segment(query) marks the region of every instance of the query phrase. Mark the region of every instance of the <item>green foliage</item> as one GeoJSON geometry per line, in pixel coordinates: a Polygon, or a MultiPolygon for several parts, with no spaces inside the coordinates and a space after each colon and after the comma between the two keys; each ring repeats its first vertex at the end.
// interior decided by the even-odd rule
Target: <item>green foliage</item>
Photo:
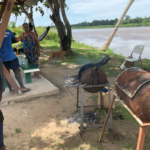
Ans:
{"type": "MultiPolygon", "coordinates": [[[[114,25],[101,25],[97,26],[84,26],[80,27],[82,26],[76,27],[72,27],[72,29],[89,29],[102,28],[112,28],[116,26],[114,25]]],[[[150,26],[150,21],[149,23],[145,23],[135,24],[121,24],[120,27],[139,27],[146,26],[150,26]]]]}
{"type": "MultiPolygon", "coordinates": [[[[29,7],[30,6],[25,5],[21,6],[19,5],[15,5],[13,8],[13,9],[12,13],[16,16],[20,16],[23,12],[24,13],[21,8],[22,6],[24,10],[27,11],[29,7]]],[[[37,5],[32,6],[35,8],[35,11],[39,11],[42,16],[44,15],[44,11],[42,7],[37,5]]],[[[46,0],[39,0],[43,5],[44,6],[48,8],[49,8],[48,4],[47,4],[46,0]]],[[[69,8],[66,3],[66,0],[62,0],[64,1],[64,7],[68,9],[69,9],[69,8]]],[[[53,0],[49,0],[50,4],[54,5],[53,4],[53,0]]]]}
{"type": "Polygon", "coordinates": [[[36,8],[35,6],[35,11],[39,11],[43,17],[44,13],[43,8],[39,6],[37,6],[36,8]]]}
{"type": "MultiPolygon", "coordinates": [[[[49,44],[55,42],[53,43],[58,43],[59,45],[59,39],[57,31],[54,29],[50,29],[49,33],[47,35],[41,43],[40,41],[40,44],[44,44],[49,43],[49,44]]],[[[13,29],[11,25],[8,25],[8,29],[12,30],[11,31],[16,33],[16,37],[17,37],[23,33],[24,32],[21,26],[14,28],[13,29]]],[[[46,30],[46,28],[44,27],[40,27],[36,28],[36,29],[39,36],[45,32],[46,30]]]]}
{"type": "Polygon", "coordinates": [[[123,20],[130,20],[132,18],[128,15],[127,14],[124,18],[126,19],[123,20]]]}
{"type": "MultiPolygon", "coordinates": [[[[116,19],[112,20],[107,20],[109,19],[103,20],[94,20],[91,22],[83,22],[76,24],[70,25],[74,28],[80,28],[84,27],[84,28],[86,27],[91,28],[95,27],[93,28],[100,27],[98,28],[109,27],[114,27],[118,21],[117,17],[116,19]]],[[[131,19],[132,18],[128,15],[126,15],[124,20],[122,22],[120,26],[123,27],[141,26],[150,26],[150,17],[144,17],[146,18],[138,17],[131,19]]]]}
{"type": "Polygon", "coordinates": [[[16,37],[20,36],[19,35],[23,33],[23,31],[22,27],[15,28],[11,28],[8,24],[8,29],[11,30],[11,31],[16,33],[16,37]]]}
{"type": "MultiPolygon", "coordinates": [[[[60,45],[60,42],[58,34],[56,30],[51,28],[47,35],[46,36],[43,41],[40,42],[40,44],[48,44],[46,45],[51,44],[56,45],[60,45]]],[[[11,31],[16,33],[16,37],[17,37],[23,33],[24,32],[21,26],[15,28],[11,28],[11,26],[8,26],[8,29],[12,30],[11,31]]],[[[46,28],[41,26],[39,27],[37,27],[36,30],[39,36],[45,32],[46,30],[46,28]]],[[[72,43],[75,43],[73,44],[78,45],[73,38],[72,39],[72,43]]]]}
{"type": "Polygon", "coordinates": [[[7,138],[7,135],[3,134],[3,138],[7,138]]]}
{"type": "Polygon", "coordinates": [[[15,131],[15,133],[21,133],[21,129],[20,128],[16,128],[15,131]]]}
{"type": "Polygon", "coordinates": [[[22,11],[21,7],[25,10],[27,11],[29,7],[30,6],[25,5],[19,6],[21,5],[14,5],[12,12],[12,14],[14,14],[16,16],[21,16],[23,12],[22,11]]]}
{"type": "Polygon", "coordinates": [[[8,28],[10,28],[14,29],[16,26],[15,27],[15,22],[11,21],[10,23],[9,21],[8,28]]]}
{"type": "MultiPolygon", "coordinates": [[[[23,9],[28,13],[29,6],[25,5],[19,6],[21,5],[14,5],[12,12],[15,16],[21,16],[23,12],[24,14],[25,12],[24,13],[23,9]]],[[[35,11],[39,11],[43,17],[44,13],[44,12],[42,7],[36,5],[32,6],[35,8],[35,11]]],[[[41,2],[42,2],[42,1],[41,0],[41,2]]]]}

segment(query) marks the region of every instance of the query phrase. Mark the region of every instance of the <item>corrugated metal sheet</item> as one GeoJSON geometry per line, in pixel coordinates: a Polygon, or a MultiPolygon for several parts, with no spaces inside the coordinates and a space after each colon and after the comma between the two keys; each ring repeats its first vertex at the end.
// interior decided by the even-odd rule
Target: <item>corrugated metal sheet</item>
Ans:
{"type": "Polygon", "coordinates": [[[31,6],[38,3],[38,1],[41,1],[39,0],[26,0],[24,3],[29,6],[31,6]]]}

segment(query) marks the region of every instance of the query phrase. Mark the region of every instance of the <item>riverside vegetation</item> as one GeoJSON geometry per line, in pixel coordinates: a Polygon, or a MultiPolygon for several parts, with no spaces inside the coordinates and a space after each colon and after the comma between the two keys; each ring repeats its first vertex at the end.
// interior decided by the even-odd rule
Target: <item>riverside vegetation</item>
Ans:
{"type": "MultiPolygon", "coordinates": [[[[71,47],[74,53],[73,55],[67,57],[67,59],[62,59],[62,61],[61,63],[57,63],[59,62],[59,59],[56,60],[57,65],[64,65],[62,64],[71,65],[75,65],[78,67],[79,67],[87,63],[93,62],[97,62],[101,60],[105,55],[109,55],[111,58],[110,62],[106,65],[102,67],[102,68],[108,76],[115,77],[120,73],[120,66],[124,61],[124,56],[120,54],[118,54],[113,50],[108,49],[104,52],[102,51],[97,47],[87,45],[76,41],[72,38],[72,45],[71,47]]],[[[45,38],[40,44],[42,47],[42,51],[43,51],[45,55],[49,56],[49,52],[43,50],[48,49],[51,51],[56,51],[60,50],[60,46],[59,39],[58,35],[55,29],[51,28],[49,32],[45,38]]],[[[15,28],[9,28],[11,31],[16,33],[16,36],[19,36],[23,31],[21,27],[22,26],[15,28]]],[[[150,71],[150,67],[149,66],[150,60],[146,59],[143,59],[142,62],[145,70],[150,71]]],[[[36,29],[39,36],[46,30],[44,27],[38,27],[36,29]]],[[[40,61],[42,63],[40,64],[44,64],[47,63],[47,59],[45,59],[42,57],[40,61]]],[[[139,63],[137,66],[138,67],[139,66],[140,67],[139,63]]]]}
{"type": "MultiPolygon", "coordinates": [[[[92,22],[88,22],[86,21],[76,24],[71,25],[72,27],[72,29],[79,29],[94,28],[108,28],[115,27],[115,26],[118,21],[118,19],[116,18],[113,20],[93,20],[92,22]]],[[[146,26],[150,26],[150,17],[146,17],[146,15],[144,18],[140,17],[138,17],[131,19],[132,18],[128,15],[127,14],[124,18],[124,19],[120,25],[120,27],[137,27],[146,26]]]]}

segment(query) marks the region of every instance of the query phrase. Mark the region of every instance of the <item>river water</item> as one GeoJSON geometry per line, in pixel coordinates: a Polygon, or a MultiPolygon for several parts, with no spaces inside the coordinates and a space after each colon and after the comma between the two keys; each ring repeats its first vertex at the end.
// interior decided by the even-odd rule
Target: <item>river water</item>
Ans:
{"type": "MultiPolygon", "coordinates": [[[[150,59],[150,27],[132,27],[130,28],[119,28],[110,46],[110,49],[115,50],[115,52],[119,54],[120,53],[125,56],[129,56],[131,53],[135,45],[144,45],[145,47],[144,51],[142,55],[142,58],[145,58],[150,59]]],[[[101,48],[105,43],[113,30],[113,28],[106,28],[102,29],[73,29],[72,32],[74,39],[82,43],[85,43],[92,46],[101,48]]]]}

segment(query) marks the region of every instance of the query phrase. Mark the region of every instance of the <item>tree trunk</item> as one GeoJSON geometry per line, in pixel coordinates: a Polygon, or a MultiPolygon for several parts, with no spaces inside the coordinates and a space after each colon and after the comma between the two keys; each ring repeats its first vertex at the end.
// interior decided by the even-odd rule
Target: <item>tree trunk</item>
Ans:
{"type": "Polygon", "coordinates": [[[30,21],[33,26],[34,33],[35,33],[38,38],[38,35],[34,24],[33,15],[33,9],[31,5],[30,7],[30,12],[28,16],[27,16],[29,20],[29,23],[30,21]]]}
{"type": "Polygon", "coordinates": [[[34,23],[33,18],[29,17],[28,16],[29,23],[30,21],[33,26],[34,33],[35,33],[37,37],[38,37],[38,36],[34,23]]]}
{"type": "Polygon", "coordinates": [[[37,36],[38,37],[37,31],[36,31],[33,18],[33,10],[31,5],[30,8],[30,13],[27,12],[23,7],[24,6],[20,6],[20,7],[22,11],[26,16],[28,19],[30,23],[31,21],[32,26],[33,24],[34,32],[37,36]]]}
{"type": "MultiPolygon", "coordinates": [[[[24,24],[26,21],[27,15],[25,14],[24,24]]],[[[28,7],[27,11],[28,13],[29,9],[28,7]]]]}
{"type": "Polygon", "coordinates": [[[62,2],[58,0],[54,0],[53,3],[54,3],[52,7],[52,5],[49,0],[46,0],[48,5],[52,12],[52,15],[50,15],[50,19],[53,21],[57,29],[59,38],[60,38],[60,43],[61,51],[69,51],[70,53],[71,49],[71,40],[72,36],[71,27],[69,21],[68,21],[66,16],[64,7],[63,2],[62,2]],[[63,17],[64,23],[65,21],[65,25],[63,23],[60,17],[60,15],[59,11],[61,7],[61,12],[63,17]],[[66,33],[65,26],[66,24],[67,31],[67,35],[66,33]]]}
{"type": "Polygon", "coordinates": [[[112,40],[113,40],[113,38],[117,31],[119,27],[119,26],[121,23],[123,19],[130,7],[134,1],[135,0],[130,0],[123,13],[117,23],[113,31],[107,41],[103,46],[101,49],[101,50],[105,51],[109,46],[110,45],[112,40]]]}
{"type": "Polygon", "coordinates": [[[67,41],[65,43],[66,47],[69,52],[71,52],[71,44],[72,34],[71,27],[66,15],[64,7],[64,4],[62,0],[58,0],[61,10],[61,12],[63,19],[65,23],[66,29],[67,27],[67,40],[66,38],[67,41]]]}

